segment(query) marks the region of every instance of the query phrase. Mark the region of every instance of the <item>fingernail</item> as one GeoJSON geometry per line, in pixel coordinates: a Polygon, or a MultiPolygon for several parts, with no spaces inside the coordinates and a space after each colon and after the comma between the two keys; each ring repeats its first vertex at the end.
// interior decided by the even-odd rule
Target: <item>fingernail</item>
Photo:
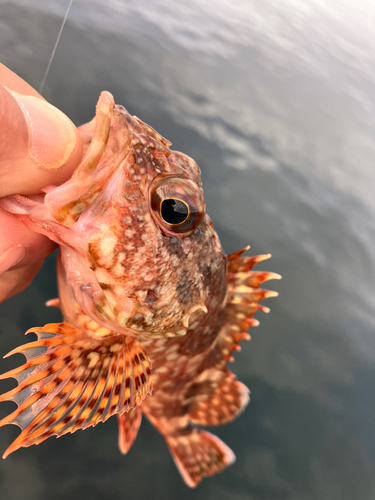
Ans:
{"type": "Polygon", "coordinates": [[[0,275],[10,269],[21,261],[24,257],[26,253],[26,249],[22,245],[18,245],[10,248],[4,252],[0,256],[0,275]]]}
{"type": "Polygon", "coordinates": [[[12,94],[18,104],[26,120],[29,130],[29,156],[33,160],[40,166],[49,169],[57,169],[65,163],[73,152],[76,142],[76,130],[74,125],[65,114],[50,104],[36,97],[21,95],[7,88],[5,89],[12,94]]]}

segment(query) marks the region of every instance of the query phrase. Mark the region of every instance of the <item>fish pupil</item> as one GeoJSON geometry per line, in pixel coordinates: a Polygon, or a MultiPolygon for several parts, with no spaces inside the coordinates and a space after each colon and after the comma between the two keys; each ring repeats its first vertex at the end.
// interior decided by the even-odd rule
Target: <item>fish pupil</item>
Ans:
{"type": "Polygon", "coordinates": [[[188,217],[189,213],[189,209],[186,203],[178,199],[174,199],[166,199],[162,201],[161,206],[161,215],[164,221],[170,224],[175,225],[183,223],[188,217]]]}

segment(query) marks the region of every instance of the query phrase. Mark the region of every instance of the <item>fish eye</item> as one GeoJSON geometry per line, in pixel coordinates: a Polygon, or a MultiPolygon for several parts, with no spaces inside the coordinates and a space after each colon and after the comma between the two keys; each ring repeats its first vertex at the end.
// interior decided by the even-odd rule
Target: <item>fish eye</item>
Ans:
{"type": "Polygon", "coordinates": [[[178,199],[170,198],[162,200],[160,208],[160,214],[164,221],[171,225],[176,225],[181,224],[186,221],[189,215],[189,209],[188,205],[183,201],[178,199]]]}
{"type": "Polygon", "coordinates": [[[179,235],[182,237],[191,234],[198,225],[202,218],[205,212],[205,208],[202,191],[198,185],[185,176],[167,175],[162,175],[155,178],[150,187],[150,203],[151,215],[164,234],[171,236],[179,235]]]}

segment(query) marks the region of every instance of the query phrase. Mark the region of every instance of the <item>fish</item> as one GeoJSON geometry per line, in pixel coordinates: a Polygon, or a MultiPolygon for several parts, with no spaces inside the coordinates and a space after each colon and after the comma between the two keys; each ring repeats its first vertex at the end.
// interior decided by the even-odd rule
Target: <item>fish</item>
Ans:
{"type": "Polygon", "coordinates": [[[19,385],[0,396],[0,401],[14,401],[18,407],[0,421],[0,426],[11,424],[19,426],[22,431],[4,453],[3,459],[20,448],[38,444],[51,436],[60,436],[93,426],[116,414],[119,428],[118,443],[121,454],[127,454],[135,440],[144,415],[164,437],[176,465],[186,484],[193,488],[204,478],[220,472],[236,460],[233,451],[217,437],[201,428],[227,423],[239,415],[249,401],[249,391],[227,367],[241,341],[249,339],[248,329],[260,323],[254,316],[257,311],[270,312],[260,301],[278,294],[259,287],[265,281],[281,278],[277,273],[254,271],[253,267],[271,255],[243,256],[248,247],[226,256],[205,207],[199,166],[194,160],[182,153],[170,149],[171,143],[149,126],[115,103],[110,92],[101,92],[94,119],[79,128],[84,144],[84,157],[70,179],[63,184],[46,188],[42,194],[28,197],[17,195],[1,199],[0,206],[19,217],[27,227],[48,237],[60,246],[57,261],[58,298],[46,303],[61,309],[63,321],[32,328],[25,333],[36,333],[37,339],[12,350],[7,356],[22,352],[26,359],[24,364],[1,375],[0,379],[14,378],[19,385]]]}

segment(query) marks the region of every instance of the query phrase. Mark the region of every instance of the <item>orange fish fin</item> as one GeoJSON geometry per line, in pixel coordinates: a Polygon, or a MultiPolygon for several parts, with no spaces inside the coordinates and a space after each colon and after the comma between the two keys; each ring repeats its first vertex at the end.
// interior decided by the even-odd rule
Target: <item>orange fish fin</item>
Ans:
{"type": "Polygon", "coordinates": [[[177,435],[170,436],[166,436],[166,440],[175,463],[185,482],[189,487],[194,488],[205,477],[213,475],[221,471],[235,461],[235,456],[231,449],[226,445],[217,437],[206,431],[199,429],[192,429],[186,428],[177,435]]]}
{"type": "Polygon", "coordinates": [[[116,413],[122,413],[140,404],[148,393],[152,392],[151,363],[145,352],[137,340],[131,337],[116,335],[101,338],[90,336],[81,330],[66,323],[59,323],[29,330],[38,336],[38,340],[22,346],[9,353],[22,352],[28,360],[25,364],[0,376],[1,379],[13,377],[19,382],[17,387],[0,396],[0,401],[13,400],[19,407],[0,421],[0,426],[8,424],[17,425],[23,430],[3,455],[4,458],[18,448],[40,443],[52,435],[59,436],[103,422],[116,413]]]}
{"type": "Polygon", "coordinates": [[[237,380],[233,374],[228,371],[220,371],[214,368],[205,370],[199,377],[190,387],[186,395],[187,400],[190,401],[188,410],[189,420],[194,424],[203,426],[224,424],[232,420],[242,411],[249,401],[249,391],[246,386],[237,380]]]}
{"type": "Polygon", "coordinates": [[[226,316],[221,330],[217,338],[216,347],[212,354],[208,365],[214,365],[219,369],[223,370],[228,360],[233,362],[232,351],[241,349],[239,343],[243,340],[249,340],[250,336],[245,332],[251,327],[259,326],[259,321],[253,317],[256,311],[261,310],[268,314],[269,308],[258,303],[264,299],[278,296],[277,292],[263,289],[258,287],[264,282],[269,280],[282,278],[277,273],[252,271],[252,268],[258,263],[271,257],[270,254],[247,257],[241,257],[241,254],[248,248],[246,248],[233,253],[228,256],[228,295],[226,307],[226,316]],[[213,355],[217,359],[212,359],[213,355]]]}
{"type": "Polygon", "coordinates": [[[134,442],[136,438],[141,424],[142,416],[142,412],[140,408],[134,408],[134,409],[120,415],[117,415],[119,430],[119,434],[118,441],[119,449],[122,454],[127,454],[134,442]]]}

